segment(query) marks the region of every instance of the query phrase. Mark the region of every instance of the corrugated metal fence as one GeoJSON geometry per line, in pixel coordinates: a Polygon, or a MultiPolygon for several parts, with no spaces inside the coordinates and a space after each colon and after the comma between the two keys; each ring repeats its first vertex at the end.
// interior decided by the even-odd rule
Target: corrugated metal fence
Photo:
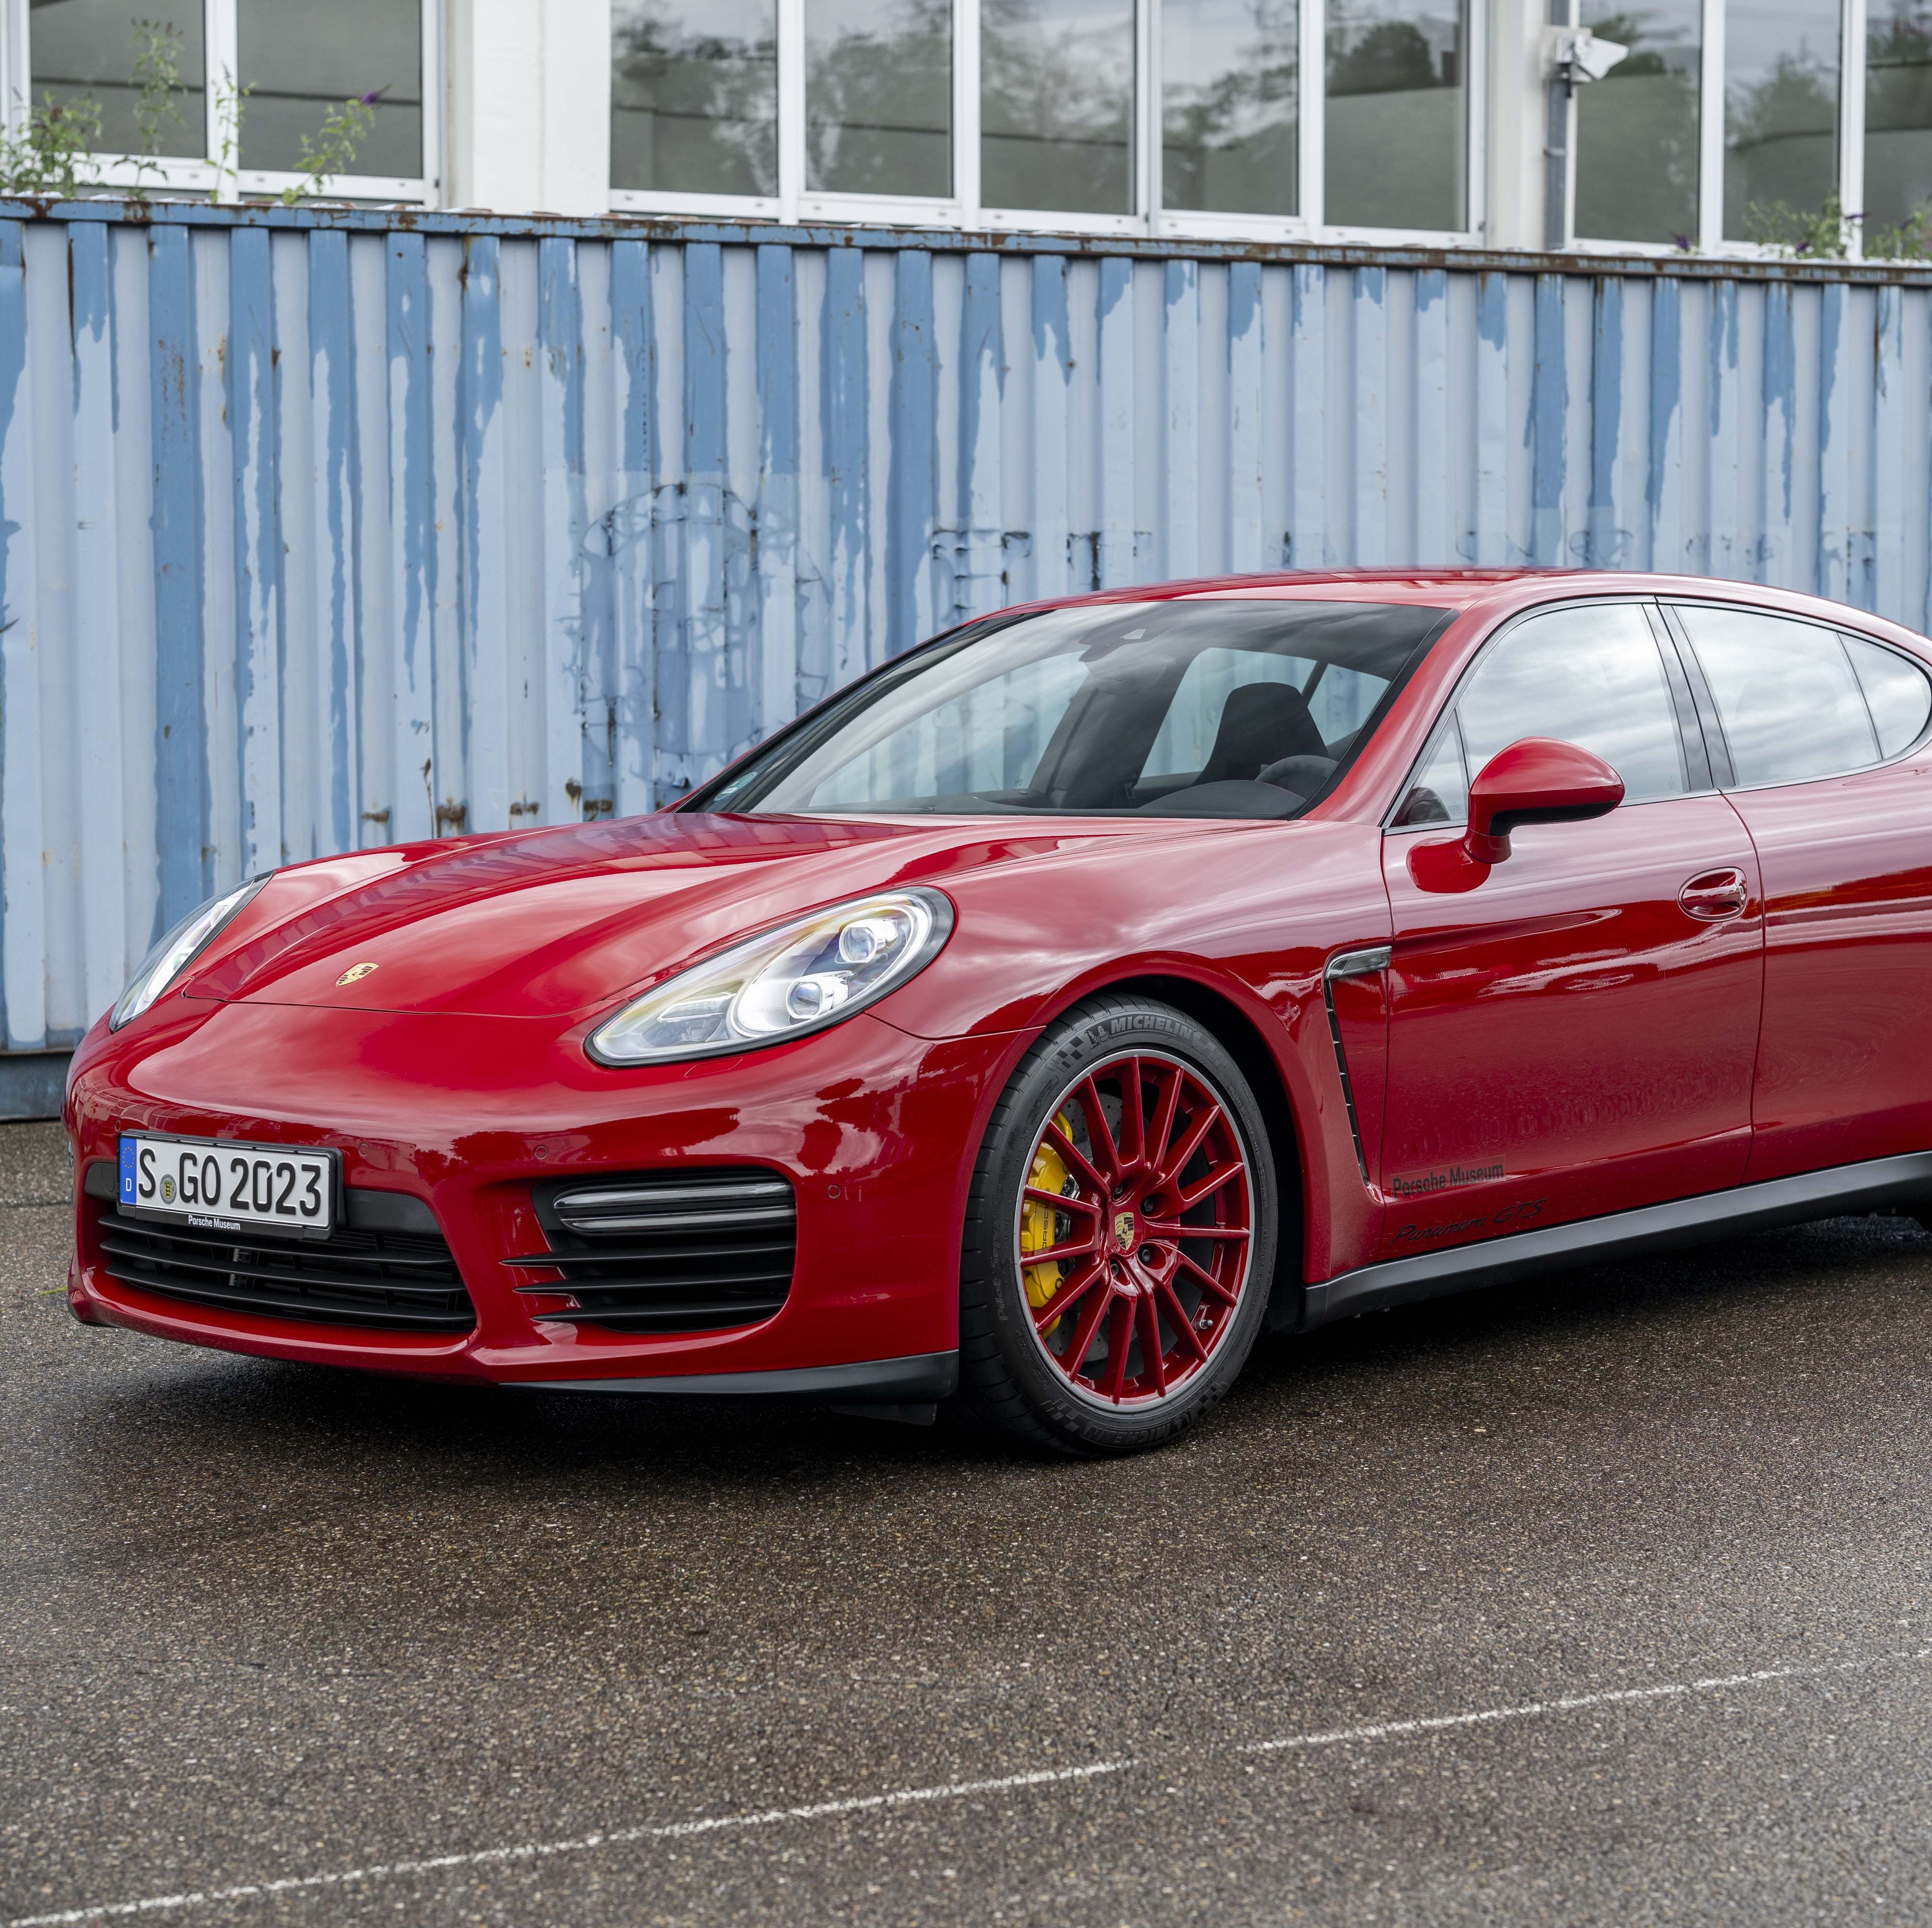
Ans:
{"type": "Polygon", "coordinates": [[[1328,564],[1581,562],[1737,575],[1815,589],[1926,625],[1932,425],[1932,292],[1865,271],[1443,256],[1252,251],[819,230],[758,230],[94,204],[0,210],[0,981],[8,1050],[70,1043],[112,999],[158,928],[218,886],[283,860],[406,838],[646,810],[867,664],[961,616],[1034,595],[1200,573],[1328,564]]]}

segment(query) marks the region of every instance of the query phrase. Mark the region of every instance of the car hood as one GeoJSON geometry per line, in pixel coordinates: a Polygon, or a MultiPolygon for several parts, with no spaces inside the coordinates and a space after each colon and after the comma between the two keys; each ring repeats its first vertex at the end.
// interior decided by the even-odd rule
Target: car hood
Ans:
{"type": "Polygon", "coordinates": [[[190,998],[388,1011],[559,1019],[592,1013],[736,938],[841,898],[915,882],[940,885],[962,871],[1054,854],[1096,841],[1198,834],[1204,826],[1065,820],[1046,831],[1007,823],[854,821],[670,814],[400,847],[290,867],[264,887],[183,984],[190,998]]]}

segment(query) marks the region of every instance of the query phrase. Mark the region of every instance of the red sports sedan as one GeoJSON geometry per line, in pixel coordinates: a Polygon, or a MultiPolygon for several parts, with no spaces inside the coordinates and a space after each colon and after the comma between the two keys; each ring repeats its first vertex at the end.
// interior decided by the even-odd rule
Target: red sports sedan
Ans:
{"type": "Polygon", "coordinates": [[[1611,574],[1454,571],[1283,577],[1144,588],[1007,612],[954,631],[865,676],[661,814],[390,848],[288,866],[220,896],[165,936],[74,1057],[69,1090],[78,1240],[69,1300],[80,1320],[284,1360],[567,1390],[794,1396],[918,1417],[944,1399],[1035,1449],[1088,1456],[1148,1447],[1189,1425],[1232,1383],[1258,1336],[1573,1262],[1836,1212],[1918,1210],[1932,1195],[1932,1080],[1922,1039],[1932,961],[1932,645],[1852,609],[1737,583],[1611,574]]]}

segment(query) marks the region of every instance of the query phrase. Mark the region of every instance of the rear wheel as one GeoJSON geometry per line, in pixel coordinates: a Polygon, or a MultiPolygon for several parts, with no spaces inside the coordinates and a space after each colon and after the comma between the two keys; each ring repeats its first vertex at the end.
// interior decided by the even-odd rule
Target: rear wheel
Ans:
{"type": "Polygon", "coordinates": [[[1260,1110],[1238,1066],[1210,1032],[1175,1009],[1152,1000],[1111,995],[1077,1006],[1034,1044],[994,1109],[975,1169],[962,1250],[960,1405],[980,1422],[1037,1449],[1082,1457],[1133,1451],[1162,1443],[1196,1420],[1234,1381],[1262,1324],[1274,1269],[1277,1209],[1271,1159],[1260,1110]]]}

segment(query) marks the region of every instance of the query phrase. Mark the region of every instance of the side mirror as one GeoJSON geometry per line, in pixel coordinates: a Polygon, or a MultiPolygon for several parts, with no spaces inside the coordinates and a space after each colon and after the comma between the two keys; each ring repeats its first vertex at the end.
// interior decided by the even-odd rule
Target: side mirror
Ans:
{"type": "Polygon", "coordinates": [[[1408,854],[1409,871],[1420,889],[1450,895],[1474,889],[1485,880],[1493,866],[1510,858],[1511,832],[1523,824],[1585,820],[1600,817],[1616,808],[1625,796],[1624,782],[1607,762],[1578,746],[1552,739],[1529,736],[1508,746],[1493,757],[1470,784],[1468,829],[1459,841],[1417,844],[1408,854]]]}

